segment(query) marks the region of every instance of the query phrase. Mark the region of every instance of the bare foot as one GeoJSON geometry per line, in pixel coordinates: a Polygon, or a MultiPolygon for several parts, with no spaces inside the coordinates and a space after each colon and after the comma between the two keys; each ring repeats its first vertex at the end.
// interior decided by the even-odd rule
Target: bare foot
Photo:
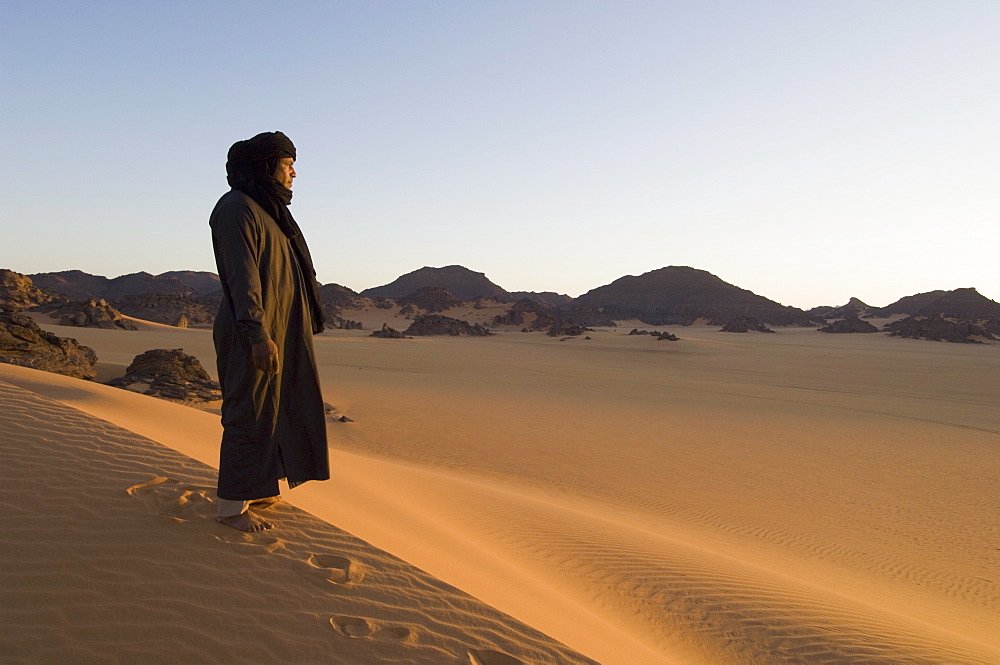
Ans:
{"type": "Polygon", "coordinates": [[[247,511],[239,515],[230,517],[218,518],[219,522],[232,527],[240,531],[249,532],[253,532],[267,530],[273,528],[274,524],[252,515],[247,511]]]}
{"type": "Polygon", "coordinates": [[[253,507],[259,509],[266,509],[281,501],[281,495],[275,495],[275,496],[252,500],[248,503],[253,507]]]}

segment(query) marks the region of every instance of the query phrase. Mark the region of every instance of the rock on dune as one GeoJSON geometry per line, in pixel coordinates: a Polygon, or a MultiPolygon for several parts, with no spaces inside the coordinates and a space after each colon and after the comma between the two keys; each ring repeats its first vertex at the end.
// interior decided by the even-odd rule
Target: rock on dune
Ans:
{"type": "Polygon", "coordinates": [[[96,378],[95,366],[98,359],[91,348],[80,345],[75,339],[59,337],[42,329],[27,315],[4,309],[0,314],[0,362],[86,379],[96,378]]]}
{"type": "Polygon", "coordinates": [[[0,303],[6,303],[10,310],[18,310],[29,309],[40,305],[59,301],[59,298],[37,287],[29,277],[7,269],[0,269],[0,303]]]}
{"type": "Polygon", "coordinates": [[[43,307],[39,309],[48,313],[51,318],[59,319],[59,324],[64,326],[89,327],[108,329],[116,329],[134,331],[138,329],[130,319],[124,317],[118,310],[111,306],[104,299],[96,300],[90,300],[65,303],[51,307],[43,307]]]}
{"type": "Polygon", "coordinates": [[[196,357],[184,353],[182,349],[153,349],[136,356],[127,369],[125,376],[108,382],[109,385],[172,401],[184,403],[214,401],[222,398],[220,385],[211,378],[196,357]]]}

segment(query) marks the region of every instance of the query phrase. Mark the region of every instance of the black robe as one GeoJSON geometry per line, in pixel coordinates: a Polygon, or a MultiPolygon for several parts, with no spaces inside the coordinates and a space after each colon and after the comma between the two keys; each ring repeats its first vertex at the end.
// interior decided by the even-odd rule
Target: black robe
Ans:
{"type": "Polygon", "coordinates": [[[251,500],[279,494],[278,479],[286,477],[291,487],[308,480],[328,480],[329,470],[324,408],[313,349],[311,312],[307,301],[306,278],[291,243],[276,223],[249,195],[234,189],[221,197],[210,218],[215,256],[224,294],[214,327],[219,378],[223,393],[222,422],[224,430],[220,453],[218,497],[231,500],[251,500]],[[270,339],[278,346],[279,374],[269,375],[254,368],[250,346],[270,339]]]}

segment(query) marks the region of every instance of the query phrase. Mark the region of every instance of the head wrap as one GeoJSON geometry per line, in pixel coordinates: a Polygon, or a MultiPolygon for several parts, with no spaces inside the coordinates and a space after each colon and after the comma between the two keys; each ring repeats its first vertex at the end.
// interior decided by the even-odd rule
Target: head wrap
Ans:
{"type": "Polygon", "coordinates": [[[230,186],[247,194],[271,216],[289,240],[303,275],[313,323],[313,333],[319,333],[324,329],[325,315],[319,296],[318,284],[310,253],[300,229],[287,207],[292,200],[292,192],[275,178],[274,174],[279,160],[286,157],[296,159],[296,149],[291,140],[280,131],[262,133],[246,140],[238,141],[232,145],[228,153],[226,166],[227,180],[230,186]]]}
{"type": "Polygon", "coordinates": [[[253,188],[258,178],[272,177],[278,160],[284,157],[296,158],[296,149],[291,140],[279,130],[275,132],[264,132],[246,140],[238,141],[232,145],[228,153],[226,168],[228,181],[231,187],[245,191],[253,188]]]}

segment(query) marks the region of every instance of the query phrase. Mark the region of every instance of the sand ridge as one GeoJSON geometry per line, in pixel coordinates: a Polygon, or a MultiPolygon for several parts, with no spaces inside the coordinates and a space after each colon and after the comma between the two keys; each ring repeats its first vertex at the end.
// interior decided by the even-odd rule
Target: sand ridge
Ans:
{"type": "Polygon", "coordinates": [[[280,532],[243,534],[214,522],[213,469],[133,433],[25,389],[0,381],[0,424],[4,433],[4,478],[0,498],[6,522],[2,561],[4,597],[1,642],[6,663],[194,662],[231,664],[235,653],[252,654],[252,662],[329,663],[499,663],[548,662],[593,663],[540,634],[409,565],[289,505],[280,503],[268,510],[283,525],[280,532]]]}

